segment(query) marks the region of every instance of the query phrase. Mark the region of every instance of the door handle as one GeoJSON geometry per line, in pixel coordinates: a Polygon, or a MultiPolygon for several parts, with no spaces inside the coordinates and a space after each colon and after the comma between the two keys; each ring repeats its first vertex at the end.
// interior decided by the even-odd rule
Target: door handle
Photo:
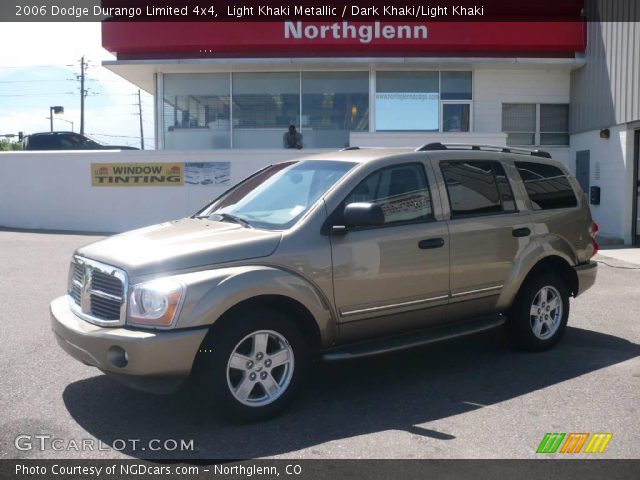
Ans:
{"type": "Polygon", "coordinates": [[[513,230],[512,233],[513,237],[525,237],[530,235],[531,234],[531,230],[529,228],[525,227],[523,228],[518,228],[513,230]]]}
{"type": "Polygon", "coordinates": [[[443,246],[444,246],[445,242],[443,238],[433,238],[431,239],[427,239],[419,241],[418,246],[421,249],[428,249],[439,248],[443,246]]]}

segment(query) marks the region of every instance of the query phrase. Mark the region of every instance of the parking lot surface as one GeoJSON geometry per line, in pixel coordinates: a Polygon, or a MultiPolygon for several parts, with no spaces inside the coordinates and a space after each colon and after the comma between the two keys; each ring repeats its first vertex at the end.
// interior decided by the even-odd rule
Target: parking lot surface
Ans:
{"type": "Polygon", "coordinates": [[[571,303],[570,324],[563,342],[553,351],[535,354],[510,351],[500,329],[465,338],[403,352],[349,362],[316,365],[299,400],[286,415],[264,423],[238,426],[226,422],[190,388],[169,396],[156,396],[127,389],[94,369],[69,358],[57,345],[49,328],[48,302],[65,292],[69,258],[76,247],[103,238],[98,236],[0,230],[0,289],[3,298],[0,319],[0,458],[165,458],[192,459],[274,457],[301,458],[531,458],[546,432],[609,432],[614,435],[601,458],[640,458],[640,270],[620,257],[601,257],[610,265],[600,265],[596,286],[571,303]],[[180,451],[182,440],[188,450],[180,451]]]}

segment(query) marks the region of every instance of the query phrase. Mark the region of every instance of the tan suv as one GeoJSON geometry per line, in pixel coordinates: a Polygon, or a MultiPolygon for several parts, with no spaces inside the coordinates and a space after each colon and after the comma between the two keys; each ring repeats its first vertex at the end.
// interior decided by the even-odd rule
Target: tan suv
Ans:
{"type": "Polygon", "coordinates": [[[79,249],[73,256],[68,279],[68,294],[51,302],[51,322],[57,341],[70,355],[137,388],[159,392],[173,391],[188,377],[195,377],[220,409],[239,418],[254,420],[273,416],[285,407],[303,380],[311,358],[317,354],[326,360],[350,359],[425,344],[504,325],[508,337],[515,347],[532,351],[547,350],[560,340],[567,324],[570,296],[577,296],[595,283],[596,230],[584,195],[573,175],[545,152],[500,147],[430,144],[417,149],[348,149],[268,166],[236,185],[193,216],[117,235],[79,249]]]}

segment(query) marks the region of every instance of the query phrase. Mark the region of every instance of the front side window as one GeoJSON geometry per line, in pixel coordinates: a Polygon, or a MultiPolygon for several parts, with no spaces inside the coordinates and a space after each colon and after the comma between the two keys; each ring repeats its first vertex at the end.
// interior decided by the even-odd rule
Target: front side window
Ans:
{"type": "Polygon", "coordinates": [[[385,215],[385,224],[390,224],[402,222],[420,221],[433,219],[433,213],[430,194],[423,165],[415,163],[395,166],[382,169],[370,175],[354,189],[346,200],[345,204],[364,202],[371,203],[376,203],[380,205],[385,215]]]}
{"type": "Polygon", "coordinates": [[[246,180],[201,212],[198,216],[235,220],[250,227],[277,230],[289,228],[295,224],[323,194],[347,173],[355,164],[350,162],[314,160],[272,165],[246,180]]]}
{"type": "Polygon", "coordinates": [[[552,165],[529,162],[515,162],[531,202],[534,210],[545,210],[563,208],[569,208],[577,206],[577,199],[568,179],[562,170],[552,165]]]}
{"type": "Polygon", "coordinates": [[[515,203],[511,189],[503,168],[499,162],[487,161],[448,161],[439,163],[444,178],[450,205],[452,218],[486,215],[515,211],[515,203]]]}

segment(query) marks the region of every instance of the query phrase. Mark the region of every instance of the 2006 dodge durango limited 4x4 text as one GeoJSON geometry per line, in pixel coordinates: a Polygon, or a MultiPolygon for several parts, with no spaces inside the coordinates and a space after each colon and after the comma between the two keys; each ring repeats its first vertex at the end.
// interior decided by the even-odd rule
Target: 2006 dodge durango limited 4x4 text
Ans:
{"type": "Polygon", "coordinates": [[[594,284],[597,268],[591,257],[597,252],[596,231],[584,194],[575,178],[546,152],[501,147],[429,144],[417,149],[350,149],[271,165],[250,176],[191,217],[120,234],[78,249],[71,260],[67,295],[51,302],[51,320],[57,342],[72,356],[135,387],[160,393],[174,390],[190,376],[218,409],[241,420],[257,420],[276,415],[288,404],[304,378],[311,358],[316,354],[329,361],[359,357],[439,341],[504,325],[509,341],[520,350],[539,351],[553,347],[563,336],[569,315],[569,297],[579,295],[594,284]]]}

